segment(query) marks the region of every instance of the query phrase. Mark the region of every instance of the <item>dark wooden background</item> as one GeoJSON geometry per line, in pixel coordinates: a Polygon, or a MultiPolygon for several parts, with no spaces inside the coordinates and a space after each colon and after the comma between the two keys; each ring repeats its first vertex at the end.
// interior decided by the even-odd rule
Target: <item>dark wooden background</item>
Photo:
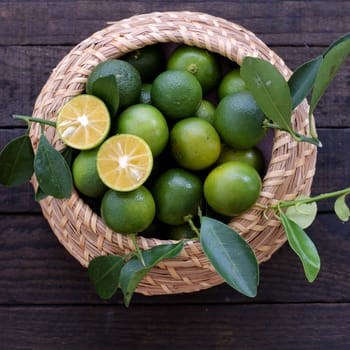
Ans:
{"type": "MultiPolygon", "coordinates": [[[[42,216],[39,207],[33,200],[33,192],[29,184],[15,189],[0,188],[0,349],[215,349],[350,349],[350,226],[340,223],[332,212],[332,200],[320,204],[320,214],[308,232],[318,247],[322,262],[322,269],[316,282],[309,284],[304,278],[301,266],[296,257],[286,245],[279,250],[270,261],[261,266],[261,280],[258,297],[254,299],[245,298],[224,285],[189,295],[147,297],[136,295],[129,310],[123,306],[120,293],[109,302],[99,300],[90,283],[86,272],[60,245],[42,216]]],[[[292,69],[323,51],[334,39],[350,30],[350,1],[277,1],[273,0],[217,1],[71,1],[0,1],[0,148],[12,137],[24,133],[23,124],[12,119],[13,113],[30,114],[39,91],[58,62],[75,44],[105,26],[106,22],[152,11],[183,10],[202,11],[236,22],[254,32],[282,57],[292,69]]],[[[317,127],[324,147],[319,150],[317,172],[313,186],[314,195],[349,186],[350,172],[349,154],[350,146],[350,66],[349,61],[341,71],[316,110],[317,127]]]]}

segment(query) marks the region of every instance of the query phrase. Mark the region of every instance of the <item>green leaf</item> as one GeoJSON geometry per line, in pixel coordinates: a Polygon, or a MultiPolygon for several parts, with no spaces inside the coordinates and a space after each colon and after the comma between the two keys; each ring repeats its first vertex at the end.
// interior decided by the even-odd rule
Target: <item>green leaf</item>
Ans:
{"type": "Polygon", "coordinates": [[[108,299],[112,297],[118,289],[119,283],[119,279],[121,270],[124,264],[124,258],[117,256],[99,256],[90,261],[88,268],[88,273],[89,277],[95,288],[99,296],[103,299],[108,299]]]}
{"type": "Polygon", "coordinates": [[[314,59],[307,62],[298,67],[294,72],[288,81],[290,91],[292,98],[292,107],[293,109],[303,101],[311,91],[317,76],[318,71],[323,59],[322,54],[314,59]]]}
{"type": "Polygon", "coordinates": [[[184,241],[181,241],[175,244],[167,244],[156,246],[148,250],[142,252],[143,262],[144,260],[145,265],[143,265],[139,258],[135,256],[127,262],[124,266],[121,271],[120,278],[120,286],[124,295],[124,301],[126,306],[129,306],[132,296],[139,283],[150,270],[161,261],[165,259],[175,258],[182,250],[184,245],[184,241]]]}
{"type": "Polygon", "coordinates": [[[336,46],[341,43],[350,39],[350,33],[347,33],[343,35],[330,44],[326,51],[324,52],[323,56],[324,56],[336,46]]]}
{"type": "Polygon", "coordinates": [[[119,107],[119,90],[117,80],[115,75],[104,76],[99,78],[95,80],[91,88],[90,94],[98,97],[104,101],[109,111],[112,118],[116,116],[117,111],[119,107]]]}
{"type": "Polygon", "coordinates": [[[246,241],[237,233],[229,227],[223,223],[214,219],[207,217],[202,217],[201,223],[200,240],[202,248],[207,257],[218,273],[229,285],[241,293],[249,297],[255,297],[257,293],[257,288],[259,281],[259,266],[255,255],[253,251],[246,241]]]}
{"type": "Polygon", "coordinates": [[[44,199],[48,196],[40,187],[40,185],[35,193],[35,201],[39,202],[39,201],[44,199]]]}
{"type": "MultiPolygon", "coordinates": [[[[297,203],[293,206],[287,208],[286,213],[285,213],[288,218],[296,223],[303,229],[304,229],[310,226],[314,221],[316,217],[317,213],[317,206],[316,202],[311,202],[313,203],[297,203]]],[[[310,197],[304,196],[300,196],[295,199],[297,200],[301,200],[309,198],[310,197]]]]}
{"type": "Polygon", "coordinates": [[[7,186],[16,186],[24,183],[30,179],[33,174],[33,168],[34,154],[31,143],[29,135],[24,135],[14,139],[8,143],[0,153],[0,163],[1,167],[0,178],[0,184],[7,186]]]}
{"type": "Polygon", "coordinates": [[[292,100],[289,88],[287,82],[278,70],[271,64],[267,61],[259,58],[247,57],[243,61],[241,68],[241,76],[246,83],[247,87],[254,97],[257,103],[267,117],[270,119],[282,129],[287,131],[293,133],[291,122],[292,104],[292,100]]]}
{"type": "Polygon", "coordinates": [[[284,212],[281,209],[279,212],[281,221],[288,239],[289,245],[298,256],[302,263],[304,271],[306,277],[309,282],[313,282],[316,278],[319,272],[320,268],[320,258],[317,251],[316,247],[312,241],[302,228],[297,225],[294,221],[290,220],[284,212]]]}
{"type": "Polygon", "coordinates": [[[319,69],[314,85],[310,104],[309,115],[313,113],[317,104],[324,93],[332,81],[334,77],[342,65],[346,58],[350,52],[350,43],[349,36],[343,39],[334,44],[327,50],[319,69]]]}
{"type": "Polygon", "coordinates": [[[334,209],[336,214],[339,219],[345,222],[349,220],[350,216],[350,210],[346,202],[346,195],[348,194],[344,194],[336,199],[334,206],[334,209]]]}
{"type": "Polygon", "coordinates": [[[66,147],[61,153],[64,158],[69,166],[71,166],[72,161],[73,157],[73,149],[69,147],[66,147]]]}
{"type": "Polygon", "coordinates": [[[56,198],[68,198],[71,194],[73,185],[71,171],[65,159],[47,140],[43,133],[40,138],[38,148],[34,160],[34,171],[38,181],[39,185],[43,192],[56,198]]]}

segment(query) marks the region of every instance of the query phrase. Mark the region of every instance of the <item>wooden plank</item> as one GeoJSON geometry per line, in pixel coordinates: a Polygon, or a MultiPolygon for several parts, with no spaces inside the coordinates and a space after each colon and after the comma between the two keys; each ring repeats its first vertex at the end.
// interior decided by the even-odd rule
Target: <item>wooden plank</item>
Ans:
{"type": "MultiPolygon", "coordinates": [[[[319,136],[324,146],[318,150],[318,158],[317,169],[312,188],[313,194],[317,194],[334,191],[349,186],[350,170],[350,165],[348,161],[348,157],[350,146],[350,129],[319,129],[319,136]]],[[[7,188],[0,185],[0,213],[39,212],[40,210],[38,205],[34,200],[33,188],[28,184],[14,188],[7,188]]],[[[24,129],[0,129],[0,149],[2,149],[7,142],[14,137],[24,133],[24,129]]],[[[327,200],[319,204],[320,211],[327,211],[332,210],[333,204],[333,200],[327,200]]]]}
{"type": "MultiPolygon", "coordinates": [[[[345,188],[350,186],[349,178],[350,180],[349,152],[350,150],[350,128],[345,129],[319,129],[319,137],[324,147],[318,149],[317,166],[312,189],[314,195],[322,193],[330,192],[345,188]]],[[[319,210],[333,210],[333,204],[334,200],[332,199],[319,202],[319,210]]]]}
{"type": "Polygon", "coordinates": [[[0,42],[4,45],[12,45],[16,44],[27,45],[52,45],[72,44],[80,41],[94,32],[104,27],[106,22],[119,20],[137,14],[156,11],[185,10],[205,12],[241,24],[257,34],[269,44],[279,45],[283,44],[298,45],[323,45],[327,44],[336,37],[350,31],[350,4],[346,0],[338,1],[331,7],[326,0],[300,2],[300,1],[234,1],[216,1],[214,7],[211,0],[198,2],[194,1],[180,2],[175,9],[172,1],[120,1],[116,2],[111,0],[96,3],[80,0],[48,3],[40,1],[20,1],[12,2],[10,7],[8,1],[0,2],[0,42]]]}
{"type": "Polygon", "coordinates": [[[0,104],[2,107],[2,112],[0,116],[0,126],[4,127],[19,126],[24,127],[25,123],[12,119],[13,114],[31,115],[34,107],[35,101],[52,70],[69,50],[71,47],[25,47],[15,46],[13,47],[0,47],[0,74],[1,78],[0,91],[0,104]]]}
{"type": "Polygon", "coordinates": [[[273,305],[202,305],[183,306],[179,305],[167,305],[165,310],[164,305],[130,307],[129,309],[119,306],[79,307],[72,306],[58,307],[0,307],[0,316],[3,322],[0,332],[0,339],[4,349],[20,350],[29,349],[56,349],[108,349],[115,348],[128,349],[132,348],[139,349],[228,349],[232,348],[250,350],[256,349],[297,350],[311,349],[318,350],[344,350],[350,348],[350,304],[273,305]]]}
{"type": "MultiPolygon", "coordinates": [[[[35,46],[23,47],[19,46],[3,47],[0,46],[0,74],[1,78],[0,91],[0,104],[2,107],[2,112],[0,116],[0,127],[24,126],[23,122],[15,121],[10,117],[14,114],[31,115],[36,98],[44,84],[49,77],[52,70],[72,47],[40,46],[35,46]]],[[[350,127],[350,120],[348,116],[349,97],[347,93],[348,89],[348,72],[350,72],[350,61],[348,60],[345,65],[338,74],[324,97],[321,100],[315,111],[315,115],[318,127],[350,127]]],[[[304,62],[315,57],[323,52],[324,48],[318,47],[279,47],[272,47],[285,60],[287,64],[292,70],[304,62]]]]}
{"type": "MultiPolygon", "coordinates": [[[[90,282],[86,271],[58,242],[44,218],[38,215],[0,215],[0,258],[1,262],[0,277],[0,304],[100,304],[105,303],[98,298],[90,282]]],[[[271,302],[275,303],[330,302],[346,302],[350,300],[350,294],[348,282],[350,278],[350,247],[349,226],[339,222],[334,215],[322,214],[307,231],[318,248],[322,263],[321,271],[316,281],[312,284],[308,283],[304,277],[301,265],[296,256],[291,250],[288,245],[284,245],[270,260],[261,266],[260,283],[257,297],[253,299],[246,298],[224,284],[220,286],[192,294],[147,297],[135,294],[131,305],[146,304],[201,304],[262,303],[271,302]]],[[[116,304],[122,304],[122,296],[120,291],[107,303],[116,304]]]]}

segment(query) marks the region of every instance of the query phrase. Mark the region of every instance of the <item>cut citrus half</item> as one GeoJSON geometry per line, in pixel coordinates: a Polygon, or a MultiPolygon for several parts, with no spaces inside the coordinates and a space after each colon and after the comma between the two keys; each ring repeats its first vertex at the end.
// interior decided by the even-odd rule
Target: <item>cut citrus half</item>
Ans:
{"type": "Polygon", "coordinates": [[[91,149],[99,145],[106,137],[110,129],[110,116],[107,108],[103,101],[93,95],[83,94],[73,98],[63,106],[58,115],[56,123],[56,128],[61,139],[65,144],[75,149],[84,150],[91,149]]]}
{"type": "Polygon", "coordinates": [[[111,189],[122,192],[131,191],[141,186],[146,181],[150,174],[153,166],[153,162],[152,151],[146,142],[138,136],[127,134],[118,134],[107,139],[100,147],[97,157],[97,167],[98,173],[102,181],[111,189]]]}

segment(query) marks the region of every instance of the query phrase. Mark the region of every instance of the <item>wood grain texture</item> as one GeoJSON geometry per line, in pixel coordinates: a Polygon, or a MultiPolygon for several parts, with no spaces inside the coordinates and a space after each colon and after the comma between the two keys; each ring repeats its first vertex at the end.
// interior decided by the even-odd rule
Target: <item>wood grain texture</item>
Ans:
{"type": "Polygon", "coordinates": [[[14,350],[34,349],[38,350],[51,348],[58,349],[86,349],[93,350],[118,348],[119,349],[199,349],[238,349],[251,350],[255,349],[298,350],[312,349],[317,350],[327,349],[338,350],[347,350],[350,345],[350,308],[348,304],[278,305],[220,305],[214,306],[202,304],[187,306],[185,310],[177,305],[161,306],[153,304],[151,313],[149,306],[140,306],[127,309],[121,306],[78,307],[74,306],[56,307],[0,307],[0,317],[3,321],[0,336],[4,348],[14,350]]]}
{"type": "MultiPolygon", "coordinates": [[[[321,271],[316,281],[310,285],[305,279],[300,262],[286,243],[271,259],[260,267],[260,283],[257,297],[251,300],[239,294],[225,284],[196,293],[179,295],[147,297],[135,294],[129,309],[124,308],[120,292],[109,301],[103,301],[98,298],[88,278],[87,272],[59,243],[41,213],[39,205],[34,202],[32,186],[28,183],[14,189],[0,187],[0,349],[18,350],[103,349],[235,349],[346,350],[350,348],[350,224],[342,224],[332,212],[333,200],[326,201],[319,205],[321,214],[307,232],[315,243],[321,257],[321,271]]],[[[137,14],[155,11],[185,10],[206,12],[240,24],[252,31],[282,57],[291,69],[321,53],[334,39],[350,30],[350,2],[346,0],[333,1],[325,0],[262,0],[220,0],[182,1],[164,1],[62,0],[58,1],[0,0],[0,149],[12,138],[25,132],[25,123],[11,119],[12,114],[31,114],[36,98],[53,69],[72,47],[93,33],[105,27],[107,21],[115,21],[137,14]]],[[[349,185],[350,172],[349,157],[350,144],[349,92],[350,63],[348,59],[314,112],[323,148],[319,149],[316,175],[313,184],[313,194],[331,191],[349,185]]]]}
{"type": "Polygon", "coordinates": [[[79,1],[44,2],[40,1],[18,1],[14,2],[4,1],[0,3],[0,42],[5,45],[64,45],[79,42],[98,28],[102,28],[106,22],[119,20],[137,14],[156,11],[186,10],[210,13],[215,16],[219,16],[244,26],[258,35],[269,44],[278,45],[282,44],[297,45],[322,45],[340,35],[350,31],[350,3],[345,0],[332,2],[332,7],[326,0],[312,1],[227,1],[215,1],[215,7],[211,0],[177,2],[156,0],[151,2],[145,1],[79,1]]]}
{"type": "MultiPolygon", "coordinates": [[[[65,250],[59,243],[46,222],[40,215],[0,215],[0,258],[1,262],[0,277],[0,304],[98,304],[105,303],[98,298],[88,278],[87,272],[65,250]]],[[[255,303],[336,302],[348,302],[350,298],[349,282],[350,278],[350,239],[347,226],[339,222],[333,214],[322,214],[317,220],[307,231],[315,243],[321,256],[322,268],[318,278],[315,283],[309,284],[304,277],[301,265],[289,246],[285,245],[267,262],[261,266],[261,278],[257,298],[249,299],[237,293],[229,287],[224,285],[197,293],[167,296],[147,297],[140,295],[135,295],[131,305],[144,304],[195,304],[206,303],[210,304],[255,303]]],[[[122,296],[119,291],[107,304],[122,304],[122,296]]]]}

